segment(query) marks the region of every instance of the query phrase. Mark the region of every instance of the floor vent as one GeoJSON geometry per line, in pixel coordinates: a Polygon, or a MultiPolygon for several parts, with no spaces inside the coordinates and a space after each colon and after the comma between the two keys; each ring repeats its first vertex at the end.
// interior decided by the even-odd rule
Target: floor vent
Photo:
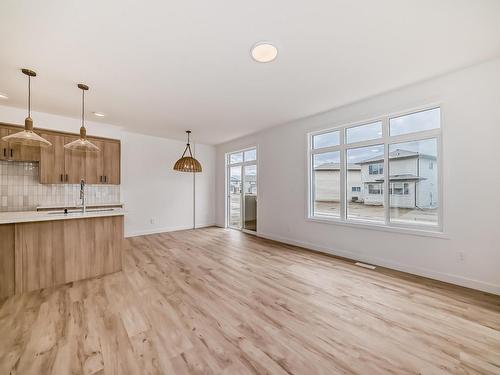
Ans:
{"type": "Polygon", "coordinates": [[[373,270],[377,267],[373,265],[372,265],[359,262],[356,262],[355,265],[357,265],[357,266],[373,270]]]}

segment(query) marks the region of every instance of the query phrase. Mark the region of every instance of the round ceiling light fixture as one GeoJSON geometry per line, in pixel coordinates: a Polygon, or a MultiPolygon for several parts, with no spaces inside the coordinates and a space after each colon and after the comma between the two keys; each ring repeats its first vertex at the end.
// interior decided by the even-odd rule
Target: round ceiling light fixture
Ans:
{"type": "Polygon", "coordinates": [[[278,53],[278,49],[272,44],[268,42],[259,42],[254,45],[251,50],[251,54],[253,59],[258,62],[262,63],[266,63],[274,61],[277,57],[278,53]]]}

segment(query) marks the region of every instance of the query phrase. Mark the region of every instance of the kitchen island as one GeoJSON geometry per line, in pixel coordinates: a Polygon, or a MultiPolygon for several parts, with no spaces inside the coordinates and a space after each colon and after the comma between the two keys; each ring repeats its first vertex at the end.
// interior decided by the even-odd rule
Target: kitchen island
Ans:
{"type": "Polygon", "coordinates": [[[87,210],[86,212],[72,212],[65,214],[61,211],[47,212],[26,211],[22,212],[0,212],[0,300],[13,295],[116,272],[122,270],[122,247],[124,235],[123,222],[124,210],[120,208],[87,210]]]}

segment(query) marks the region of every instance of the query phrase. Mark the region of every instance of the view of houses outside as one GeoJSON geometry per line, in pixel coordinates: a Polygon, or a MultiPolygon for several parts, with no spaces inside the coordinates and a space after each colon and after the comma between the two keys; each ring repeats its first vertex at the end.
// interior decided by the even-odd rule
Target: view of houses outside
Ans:
{"type": "MultiPolygon", "coordinates": [[[[436,225],[438,219],[437,148],[436,139],[430,139],[391,145],[389,147],[389,174],[390,218],[391,222],[414,223],[436,225]]],[[[361,219],[384,222],[384,145],[376,145],[360,148],[348,149],[346,157],[347,163],[347,182],[346,186],[347,202],[347,218],[352,219],[361,219]]],[[[336,217],[340,217],[340,160],[339,151],[314,155],[314,214],[336,217]]]]}

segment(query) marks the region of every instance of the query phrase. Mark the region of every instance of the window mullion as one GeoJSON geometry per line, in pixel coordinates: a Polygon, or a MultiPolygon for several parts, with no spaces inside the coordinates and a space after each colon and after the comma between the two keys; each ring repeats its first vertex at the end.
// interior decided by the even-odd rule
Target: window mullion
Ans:
{"type": "Polygon", "coordinates": [[[389,183],[390,185],[389,176],[389,138],[389,121],[388,117],[384,117],[382,124],[382,128],[384,144],[384,181],[383,185],[384,199],[384,210],[385,224],[389,226],[390,220],[390,204],[389,183]]]}
{"type": "Polygon", "coordinates": [[[341,182],[340,191],[340,219],[343,221],[347,220],[346,219],[347,193],[347,178],[346,165],[345,138],[345,128],[340,130],[340,184],[341,182]]]}

